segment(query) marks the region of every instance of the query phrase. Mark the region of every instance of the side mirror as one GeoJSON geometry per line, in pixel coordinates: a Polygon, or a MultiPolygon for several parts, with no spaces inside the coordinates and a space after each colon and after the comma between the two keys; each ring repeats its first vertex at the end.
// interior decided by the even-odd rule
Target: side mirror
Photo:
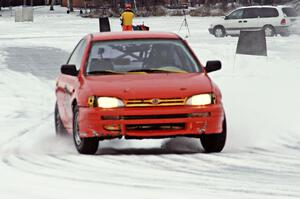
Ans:
{"type": "Polygon", "coordinates": [[[230,18],[227,16],[225,16],[224,19],[227,20],[230,18]]]}
{"type": "Polygon", "coordinates": [[[207,61],[205,68],[206,72],[209,73],[215,71],[220,70],[222,65],[220,61],[216,60],[214,61],[207,61]]]}
{"type": "Polygon", "coordinates": [[[73,76],[77,76],[78,74],[78,72],[75,65],[67,64],[65,64],[61,66],[61,73],[67,75],[73,76]]]}

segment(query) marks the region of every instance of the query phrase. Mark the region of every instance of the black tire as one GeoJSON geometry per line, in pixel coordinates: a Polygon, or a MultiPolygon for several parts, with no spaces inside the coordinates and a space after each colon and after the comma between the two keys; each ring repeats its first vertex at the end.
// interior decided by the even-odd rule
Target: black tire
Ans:
{"type": "Polygon", "coordinates": [[[214,36],[220,38],[221,37],[225,37],[226,33],[225,34],[225,30],[223,26],[216,26],[213,30],[213,32],[214,36]]]}
{"type": "Polygon", "coordinates": [[[276,32],[274,27],[270,25],[266,25],[266,27],[265,25],[263,29],[265,32],[265,36],[268,37],[272,37],[276,35],[276,32]]]}
{"type": "Polygon", "coordinates": [[[227,132],[226,119],[227,118],[224,118],[223,123],[223,129],[222,133],[216,134],[204,134],[200,136],[201,143],[205,151],[205,152],[209,153],[214,152],[221,152],[225,145],[227,132]]]}
{"type": "Polygon", "coordinates": [[[57,101],[55,105],[54,119],[55,123],[55,127],[56,135],[59,136],[65,136],[67,135],[67,131],[65,127],[64,126],[59,113],[58,108],[57,101]]]}
{"type": "Polygon", "coordinates": [[[78,117],[79,111],[77,106],[75,106],[73,110],[73,138],[75,146],[77,150],[80,154],[94,154],[97,152],[98,148],[99,142],[98,138],[80,138],[79,136],[79,132],[78,117]]]}

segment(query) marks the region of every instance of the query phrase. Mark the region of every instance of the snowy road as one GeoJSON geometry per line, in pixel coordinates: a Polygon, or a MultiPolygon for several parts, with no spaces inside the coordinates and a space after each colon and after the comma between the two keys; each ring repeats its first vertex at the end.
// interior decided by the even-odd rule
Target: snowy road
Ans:
{"type": "MultiPolygon", "coordinates": [[[[300,77],[300,36],[268,38],[268,57],[235,56],[237,38],[233,37],[217,39],[207,33],[207,26],[216,18],[187,18],[193,36],[187,40],[204,64],[209,59],[220,59],[223,63],[222,71],[214,73],[213,77],[223,92],[224,103],[229,124],[229,138],[224,152],[217,154],[203,154],[199,140],[185,138],[157,140],[115,140],[102,142],[96,156],[79,155],[75,150],[71,137],[60,139],[55,138],[53,119],[53,112],[55,100],[54,92],[55,78],[60,68],[79,39],[86,34],[98,30],[97,20],[80,18],[74,15],[65,15],[63,9],[57,8],[55,13],[49,13],[43,8],[35,9],[35,23],[15,23],[6,10],[0,20],[0,38],[0,169],[0,198],[11,199],[54,199],[70,197],[75,198],[219,198],[300,198],[300,77]]],[[[177,32],[182,21],[181,17],[136,18],[137,23],[144,22],[154,30],[159,30],[177,32]]],[[[120,28],[118,19],[111,19],[112,28],[115,32],[120,28]]],[[[183,29],[182,36],[186,34],[183,29]]]]}

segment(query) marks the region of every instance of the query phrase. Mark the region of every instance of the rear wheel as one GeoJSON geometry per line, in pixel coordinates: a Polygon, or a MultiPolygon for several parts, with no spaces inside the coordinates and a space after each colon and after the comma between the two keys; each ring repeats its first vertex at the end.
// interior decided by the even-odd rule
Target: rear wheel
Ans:
{"type": "Polygon", "coordinates": [[[59,113],[57,102],[56,101],[55,108],[54,117],[55,123],[55,127],[56,135],[59,136],[63,136],[67,135],[67,131],[64,126],[59,113]]]}
{"type": "Polygon", "coordinates": [[[268,26],[264,26],[264,28],[263,28],[265,32],[265,36],[268,37],[273,37],[276,33],[274,27],[270,26],[272,25],[266,25],[268,26]]]}
{"type": "Polygon", "coordinates": [[[224,27],[220,26],[215,27],[213,30],[213,34],[214,32],[215,37],[224,37],[225,35],[225,31],[224,27]]]}
{"type": "Polygon", "coordinates": [[[94,154],[96,153],[98,149],[99,141],[97,138],[81,138],[79,132],[80,132],[79,130],[78,117],[79,111],[77,106],[75,106],[73,112],[74,110],[73,119],[73,135],[74,143],[78,152],[82,154],[94,154]]]}
{"type": "Polygon", "coordinates": [[[209,153],[214,152],[221,152],[225,145],[227,132],[226,122],[226,118],[224,118],[223,123],[222,129],[223,127],[223,129],[221,133],[217,134],[205,134],[201,135],[200,139],[202,145],[205,150],[205,152],[209,153]]]}

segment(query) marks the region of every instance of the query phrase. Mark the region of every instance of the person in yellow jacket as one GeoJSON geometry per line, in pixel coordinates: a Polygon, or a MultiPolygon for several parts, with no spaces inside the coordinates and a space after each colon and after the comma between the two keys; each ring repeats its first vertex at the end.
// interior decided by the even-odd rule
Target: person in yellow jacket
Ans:
{"type": "Polygon", "coordinates": [[[135,15],[131,8],[131,4],[125,4],[125,9],[123,13],[121,15],[121,19],[120,17],[121,21],[122,29],[124,31],[132,31],[133,29],[133,24],[132,26],[133,20],[133,19],[135,15]]]}

